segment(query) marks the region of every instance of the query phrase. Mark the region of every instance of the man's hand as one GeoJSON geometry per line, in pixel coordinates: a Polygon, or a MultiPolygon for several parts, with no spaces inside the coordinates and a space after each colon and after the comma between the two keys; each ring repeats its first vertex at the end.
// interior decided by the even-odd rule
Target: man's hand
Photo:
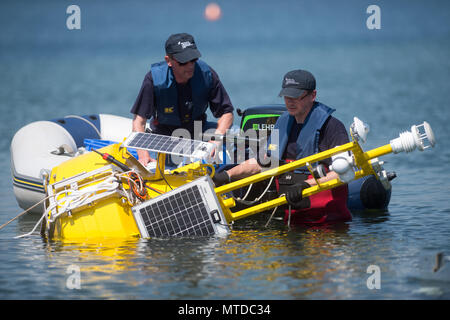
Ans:
{"type": "MultiPolygon", "coordinates": [[[[132,122],[132,130],[135,132],[145,132],[145,128],[147,120],[147,119],[139,115],[135,115],[132,122]]],[[[138,161],[145,167],[147,166],[149,162],[155,162],[156,160],[150,157],[150,155],[148,151],[144,150],[137,150],[138,157],[138,161]]]]}
{"type": "Polygon", "coordinates": [[[211,140],[207,142],[212,143],[216,146],[212,149],[212,150],[210,155],[212,159],[215,157],[216,153],[216,148],[217,150],[217,154],[219,154],[222,148],[222,143],[219,141],[215,140],[211,140]]]}
{"type": "MultiPolygon", "coordinates": [[[[232,112],[229,112],[224,114],[218,119],[217,126],[215,133],[217,135],[225,135],[228,129],[232,126],[234,117],[232,112]]],[[[208,142],[213,143],[217,144],[218,153],[219,151],[220,153],[222,144],[219,141],[215,140],[211,140],[208,142]]],[[[212,159],[215,155],[215,148],[211,153],[211,157],[212,159]]]]}
{"type": "Polygon", "coordinates": [[[308,183],[304,182],[296,184],[295,184],[290,187],[286,193],[286,199],[289,205],[294,209],[305,209],[310,207],[310,201],[309,197],[303,198],[302,194],[303,190],[309,188],[310,186],[308,183]]]}
{"type": "Polygon", "coordinates": [[[145,167],[147,166],[149,162],[156,162],[156,160],[150,157],[150,155],[148,151],[144,150],[137,150],[138,156],[138,161],[145,167]]]}

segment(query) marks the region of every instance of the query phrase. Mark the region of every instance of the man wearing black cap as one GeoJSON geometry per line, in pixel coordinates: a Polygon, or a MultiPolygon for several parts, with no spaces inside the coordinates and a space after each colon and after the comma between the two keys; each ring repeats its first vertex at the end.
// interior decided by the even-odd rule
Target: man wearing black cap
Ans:
{"type": "MultiPolygon", "coordinates": [[[[330,115],[336,110],[316,101],[316,80],[310,72],[303,70],[295,70],[289,72],[283,77],[282,86],[279,96],[284,98],[287,110],[278,119],[273,130],[278,130],[279,136],[279,142],[271,141],[269,148],[271,155],[282,161],[290,161],[300,159],[344,144],[349,141],[345,126],[337,119],[330,115]]],[[[308,198],[302,198],[302,190],[316,184],[315,180],[309,175],[307,167],[303,167],[278,178],[276,183],[279,194],[285,194],[287,202],[294,210],[290,211],[289,221],[296,223],[316,223],[351,220],[351,215],[346,206],[347,195],[348,191],[346,186],[339,187],[332,190],[323,191],[308,198]]],[[[245,162],[229,170],[218,173],[213,179],[216,186],[243,178],[260,172],[262,168],[256,159],[250,159],[245,162]]],[[[338,178],[334,171],[325,172],[325,177],[320,178],[319,183],[338,178]]],[[[327,168],[331,163],[331,159],[326,159],[321,163],[327,168]]]]}
{"type": "MultiPolygon", "coordinates": [[[[172,34],[166,42],[165,47],[166,52],[165,61],[153,64],[150,71],[146,75],[135,103],[131,110],[134,115],[133,124],[133,131],[144,132],[147,119],[151,119],[150,126],[153,133],[167,135],[171,135],[175,129],[182,128],[188,130],[192,138],[194,133],[194,121],[201,121],[203,131],[211,128],[212,123],[206,121],[206,111],[209,105],[211,112],[218,120],[215,134],[224,134],[233,122],[233,107],[229,97],[216,72],[204,62],[198,59],[201,55],[192,36],[186,33],[172,34]]],[[[144,165],[153,160],[146,150],[138,150],[139,161],[144,165]]]]}

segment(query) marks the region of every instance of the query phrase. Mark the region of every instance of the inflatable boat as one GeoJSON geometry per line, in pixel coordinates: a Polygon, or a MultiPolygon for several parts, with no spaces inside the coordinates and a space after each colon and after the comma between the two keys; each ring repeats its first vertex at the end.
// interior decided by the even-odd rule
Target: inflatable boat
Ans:
{"type": "MultiPolygon", "coordinates": [[[[26,209],[43,199],[45,195],[43,179],[48,176],[53,168],[66,161],[84,152],[86,147],[85,143],[90,140],[94,141],[99,140],[120,142],[131,133],[132,120],[128,118],[106,114],[82,115],[69,115],[63,118],[33,122],[21,128],[13,137],[10,148],[11,160],[11,168],[14,194],[20,207],[26,209]]],[[[44,206],[40,205],[31,210],[41,214],[44,206]]]]}

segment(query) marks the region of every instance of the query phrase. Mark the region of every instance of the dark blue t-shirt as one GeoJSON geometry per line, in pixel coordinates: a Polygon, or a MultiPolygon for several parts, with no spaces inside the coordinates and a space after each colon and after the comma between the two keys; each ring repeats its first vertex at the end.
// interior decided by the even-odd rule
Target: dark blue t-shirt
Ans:
{"type": "MultiPolygon", "coordinates": [[[[145,118],[149,119],[155,114],[156,108],[156,101],[153,88],[153,80],[151,70],[146,74],[137,98],[130,112],[141,116],[145,118]]],[[[216,72],[210,67],[212,75],[212,89],[210,90],[208,99],[210,109],[214,117],[218,118],[226,113],[233,112],[234,109],[227,93],[216,72]]],[[[192,135],[194,126],[192,119],[192,89],[191,89],[190,81],[186,84],[181,84],[177,83],[178,105],[179,115],[182,125],[181,127],[187,129],[192,135]]],[[[180,128],[177,126],[158,124],[151,120],[150,127],[154,133],[166,135],[171,135],[174,130],[180,128]]],[[[204,124],[206,120],[206,113],[202,120],[204,124]]]]}
{"type": "MultiPolygon", "coordinates": [[[[335,118],[330,116],[325,123],[320,131],[319,140],[319,152],[321,152],[349,142],[348,134],[345,127],[342,122],[335,118]]],[[[297,139],[303,125],[303,124],[294,123],[292,126],[288,141],[283,157],[284,160],[289,159],[296,159],[297,151],[297,139]]],[[[328,166],[331,164],[331,159],[325,159],[320,162],[328,166]]]]}

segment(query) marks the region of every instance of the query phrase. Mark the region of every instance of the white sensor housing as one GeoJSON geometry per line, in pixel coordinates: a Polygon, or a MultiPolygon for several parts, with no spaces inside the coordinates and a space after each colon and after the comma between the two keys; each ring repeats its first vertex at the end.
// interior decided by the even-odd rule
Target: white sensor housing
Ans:
{"type": "Polygon", "coordinates": [[[330,166],[330,170],[332,170],[338,174],[339,178],[342,182],[347,183],[354,179],[355,177],[355,173],[353,169],[354,161],[351,155],[350,156],[348,152],[345,152],[332,156],[332,165],[330,166]]]}
{"type": "Polygon", "coordinates": [[[390,144],[394,153],[405,152],[411,152],[417,148],[420,152],[430,147],[434,147],[435,143],[435,139],[434,134],[429,123],[425,121],[419,125],[414,125],[411,127],[411,131],[407,131],[400,133],[399,137],[390,141],[390,144]]]}
{"type": "Polygon", "coordinates": [[[350,129],[351,134],[354,139],[358,141],[360,140],[364,143],[366,142],[367,136],[370,130],[370,127],[358,118],[354,116],[354,122],[351,124],[350,129]]]}

